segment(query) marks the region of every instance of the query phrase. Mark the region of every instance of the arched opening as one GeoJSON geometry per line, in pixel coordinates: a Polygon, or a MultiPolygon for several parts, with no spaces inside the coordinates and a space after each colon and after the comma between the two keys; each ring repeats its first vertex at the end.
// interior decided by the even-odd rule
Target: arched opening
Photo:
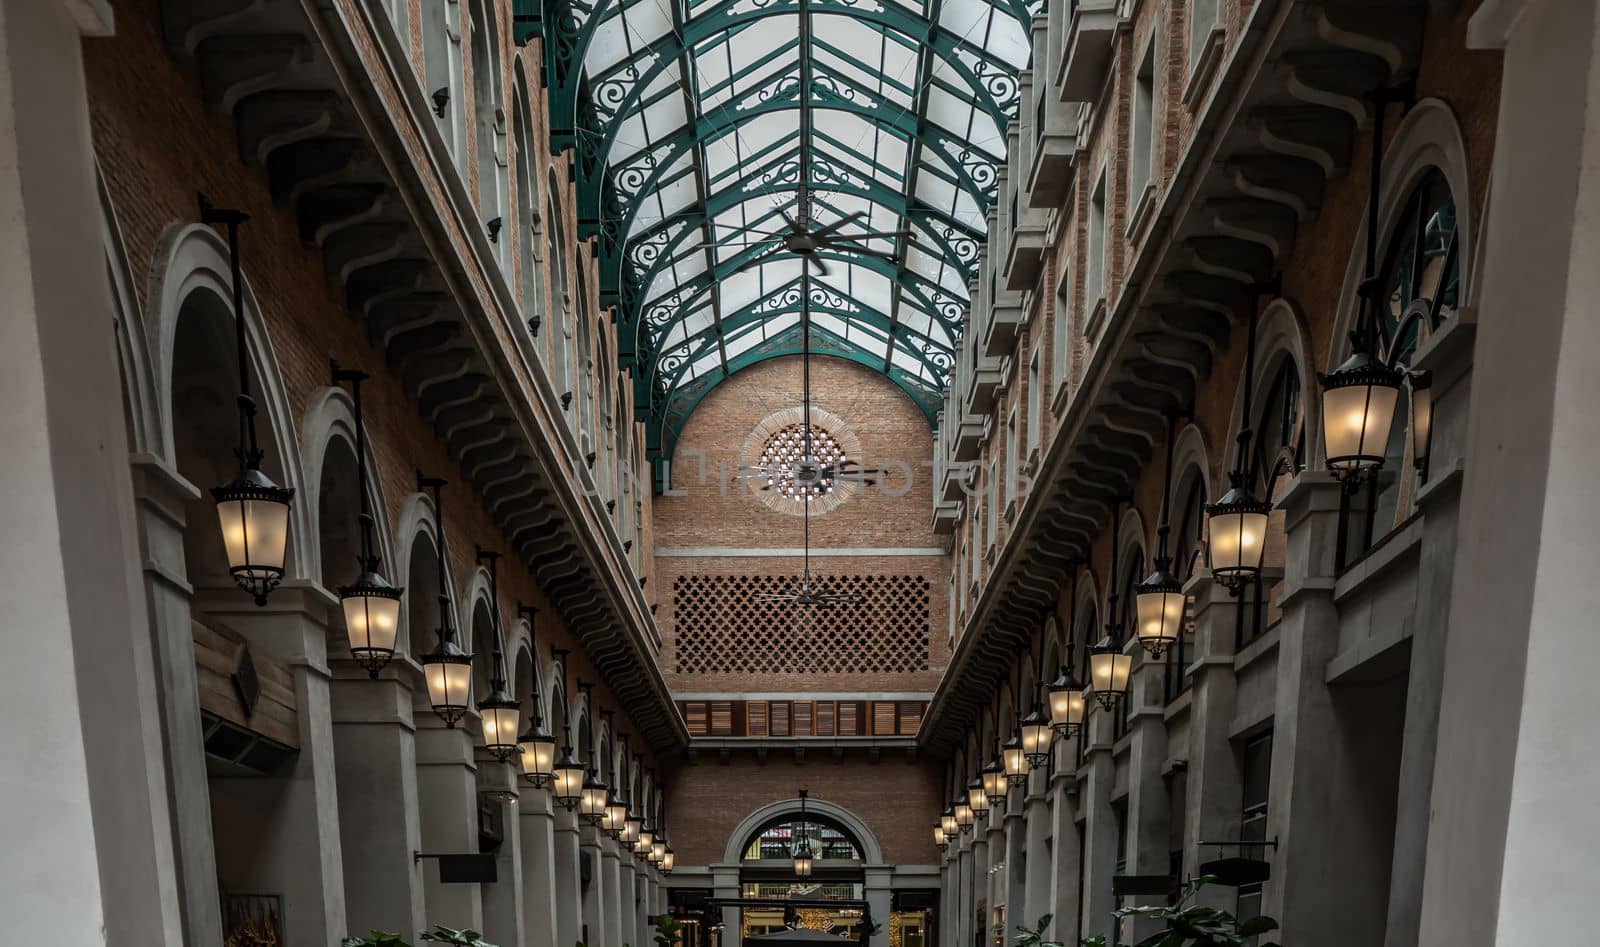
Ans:
{"type": "MultiPolygon", "coordinates": [[[[518,69],[515,75],[512,114],[513,142],[515,158],[517,236],[514,241],[503,237],[518,247],[519,292],[523,321],[531,333],[544,330],[543,313],[545,306],[540,269],[543,239],[535,152],[531,133],[535,127],[529,105],[525,75],[518,69]]],[[[549,362],[540,345],[533,348],[542,361],[549,362]]]]}
{"type": "MultiPolygon", "coordinates": [[[[506,187],[502,140],[504,129],[498,36],[494,7],[483,0],[476,0],[471,7],[471,60],[473,95],[473,128],[476,157],[476,175],[480,214],[483,221],[505,221],[506,207],[505,195],[506,187]]],[[[508,257],[505,249],[511,242],[508,238],[496,237],[496,255],[503,266],[508,257]]]]}
{"type": "MultiPolygon", "coordinates": [[[[323,842],[337,846],[333,799],[322,799],[328,817],[306,817],[319,805],[314,770],[332,764],[299,751],[316,737],[315,722],[301,711],[306,669],[299,657],[303,636],[322,632],[305,627],[305,615],[256,608],[234,585],[227,572],[215,506],[204,492],[186,504],[182,540],[184,573],[193,588],[193,599],[155,606],[156,630],[172,662],[163,662],[163,726],[170,749],[169,776],[175,809],[184,818],[176,822],[186,924],[196,940],[219,939],[242,917],[259,908],[255,892],[282,892],[281,909],[273,911],[285,940],[326,940],[328,886],[337,884],[337,875],[322,869],[319,852],[323,842]],[[246,693],[235,685],[236,668],[250,666],[260,690],[246,693]]],[[[237,468],[236,353],[234,314],[219,290],[191,291],[178,305],[170,357],[171,428],[177,473],[204,488],[230,480],[237,468]]],[[[262,381],[259,352],[251,360],[251,385],[260,405],[257,428],[268,476],[287,483],[282,445],[275,434],[282,411],[262,381]]],[[[300,575],[292,536],[286,575],[300,575]]],[[[297,593],[280,588],[277,599],[297,593]]]]}
{"type": "Polygon", "coordinates": [[[553,167],[548,174],[546,194],[547,198],[546,228],[548,265],[553,276],[552,309],[548,328],[552,363],[556,366],[555,376],[552,380],[560,396],[573,395],[573,379],[569,346],[573,327],[571,315],[572,300],[568,280],[568,257],[559,179],[553,167]]]}
{"type": "Polygon", "coordinates": [[[453,153],[458,153],[459,137],[460,92],[456,62],[458,56],[450,22],[451,10],[456,6],[453,0],[421,0],[421,31],[423,43],[423,74],[424,90],[447,148],[453,153]]]}

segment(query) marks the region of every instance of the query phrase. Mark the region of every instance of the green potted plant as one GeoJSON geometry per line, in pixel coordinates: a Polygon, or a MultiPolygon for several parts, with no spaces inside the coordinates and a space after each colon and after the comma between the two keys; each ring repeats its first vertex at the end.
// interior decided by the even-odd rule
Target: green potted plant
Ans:
{"type": "Polygon", "coordinates": [[[344,938],[341,942],[341,947],[411,947],[396,933],[389,933],[371,929],[365,936],[351,936],[344,938]]]}
{"type": "Polygon", "coordinates": [[[468,929],[455,930],[441,925],[437,925],[434,931],[422,933],[421,940],[428,942],[447,944],[457,947],[497,947],[483,939],[481,933],[468,929]]]}

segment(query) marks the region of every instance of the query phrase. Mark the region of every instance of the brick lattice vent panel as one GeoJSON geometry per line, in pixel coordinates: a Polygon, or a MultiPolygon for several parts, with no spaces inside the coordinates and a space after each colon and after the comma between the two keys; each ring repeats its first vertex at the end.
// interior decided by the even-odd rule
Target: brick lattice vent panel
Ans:
{"type": "Polygon", "coordinates": [[[788,575],[692,575],[676,577],[673,587],[677,674],[838,674],[912,672],[929,670],[930,618],[930,582],[920,575],[866,575],[813,575],[813,585],[818,591],[853,594],[857,600],[826,605],[801,606],[764,597],[790,592],[795,580],[788,575]]]}

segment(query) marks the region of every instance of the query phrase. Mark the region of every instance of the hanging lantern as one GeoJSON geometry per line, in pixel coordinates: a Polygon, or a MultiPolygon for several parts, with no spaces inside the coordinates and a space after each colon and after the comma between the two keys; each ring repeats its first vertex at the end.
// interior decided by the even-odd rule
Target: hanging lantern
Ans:
{"type": "Polygon", "coordinates": [[[1118,701],[1127,695],[1131,670],[1132,656],[1124,652],[1120,644],[1110,634],[1090,649],[1089,660],[1092,693],[1101,706],[1108,710],[1113,709],[1118,701]]]}
{"type": "Polygon", "coordinates": [[[937,824],[934,827],[934,842],[937,848],[941,852],[947,851],[949,841],[945,834],[941,825],[937,824]]]}
{"type": "Polygon", "coordinates": [[[614,790],[607,801],[605,820],[601,824],[603,829],[614,839],[620,840],[626,827],[628,815],[627,807],[618,794],[614,790]]]}
{"type": "Polygon", "coordinates": [[[265,605],[269,593],[280,583],[285,571],[289,509],[294,493],[292,489],[279,487],[258,468],[246,465],[229,484],[212,489],[211,494],[216,504],[230,574],[238,586],[252,596],[257,605],[265,605]]]}
{"type": "Polygon", "coordinates": [[[517,738],[523,777],[535,788],[544,788],[550,784],[554,774],[556,742],[554,736],[544,729],[538,717],[539,712],[538,697],[536,693],[533,698],[534,716],[529,720],[528,729],[517,738]]]}
{"type": "Polygon", "coordinates": [[[973,810],[966,800],[962,799],[956,802],[954,806],[954,815],[960,834],[968,834],[972,829],[975,822],[975,815],[973,810]]]}
{"type": "Polygon", "coordinates": [[[263,454],[258,444],[255,426],[256,406],[250,394],[247,341],[243,300],[242,267],[238,242],[238,228],[250,218],[241,211],[215,208],[202,196],[200,200],[200,220],[207,225],[223,224],[226,228],[229,250],[239,388],[237,399],[239,441],[234,453],[241,467],[232,481],[211,491],[217,510],[229,572],[236,584],[250,595],[258,606],[265,606],[268,594],[281,582],[285,571],[289,508],[295,490],[277,486],[260,468],[263,454]]]}
{"type": "Polygon", "coordinates": [[[571,811],[578,808],[582,798],[586,772],[585,767],[572,757],[570,744],[563,746],[561,756],[555,763],[553,774],[553,796],[566,810],[571,811]]]}
{"type": "Polygon", "coordinates": [[[670,874],[674,870],[675,864],[675,854],[669,843],[666,847],[659,864],[659,869],[666,874],[670,874]]]}
{"type": "Polygon", "coordinates": [[[1017,787],[1025,785],[1030,771],[1030,767],[1025,754],[1019,731],[1014,731],[1013,735],[1001,748],[1001,760],[1007,782],[1012,786],[1017,787]]]}
{"type": "Polygon", "coordinates": [[[518,739],[518,724],[520,716],[520,703],[506,692],[503,683],[486,698],[478,703],[485,750],[502,762],[510,762],[520,756],[521,748],[518,739]]]}
{"type": "Polygon", "coordinates": [[[649,860],[652,864],[659,868],[665,857],[667,846],[665,839],[664,837],[655,839],[652,843],[649,860]]]}
{"type": "Polygon", "coordinates": [[[451,605],[447,590],[449,586],[445,565],[447,558],[444,543],[442,489],[446,480],[422,476],[419,471],[418,487],[432,492],[439,547],[436,556],[437,581],[439,590],[437,598],[438,624],[436,628],[437,645],[420,659],[432,709],[451,729],[469,707],[472,656],[456,646],[451,618],[451,605]]]}
{"type": "Polygon", "coordinates": [[[966,787],[966,794],[969,807],[973,810],[975,818],[987,816],[991,808],[990,800],[984,791],[983,783],[979,777],[975,777],[966,787]]]}
{"type": "Polygon", "coordinates": [[[1004,768],[998,757],[992,757],[980,772],[979,777],[982,783],[984,793],[992,810],[997,810],[1004,807],[1007,799],[1008,787],[1004,768]]]}
{"type": "Polygon", "coordinates": [[[947,840],[953,840],[960,832],[956,819],[954,805],[952,804],[946,806],[940,817],[939,826],[940,833],[944,835],[947,840]]]}
{"type": "Polygon", "coordinates": [[[642,828],[642,820],[629,809],[624,826],[619,840],[630,850],[636,844],[642,828]]]}
{"type": "Polygon", "coordinates": [[[1070,668],[1063,668],[1057,679],[1050,684],[1047,692],[1051,713],[1050,722],[1056,733],[1064,738],[1072,736],[1081,730],[1085,714],[1084,685],[1075,677],[1070,668]]]}
{"type": "Polygon", "coordinates": [[[468,711],[471,682],[471,656],[460,649],[449,638],[441,638],[440,642],[422,658],[423,671],[432,709],[450,728],[468,711]]]}
{"type": "Polygon", "coordinates": [[[375,549],[373,539],[373,516],[371,512],[366,461],[366,436],[360,388],[368,376],[364,372],[342,369],[335,362],[332,367],[332,382],[335,387],[350,382],[356,435],[357,487],[360,497],[360,555],[361,573],[354,584],[342,586],[338,591],[352,655],[375,679],[382,668],[391,662],[395,652],[400,605],[403,589],[392,587],[378,571],[381,560],[375,549]]]}
{"type": "Polygon", "coordinates": [[[1186,600],[1178,579],[1167,570],[1165,561],[1158,558],[1156,570],[1135,587],[1136,632],[1139,642],[1152,657],[1160,658],[1182,632],[1186,600]]]}
{"type": "Polygon", "coordinates": [[[1235,594],[1246,584],[1259,578],[1264,557],[1271,504],[1257,499],[1242,483],[1244,477],[1241,473],[1237,482],[1215,503],[1207,506],[1207,564],[1214,580],[1235,594]]]}
{"type": "Polygon", "coordinates": [[[1358,350],[1332,373],[1318,374],[1322,387],[1322,419],[1326,464],[1337,478],[1346,483],[1358,482],[1382,466],[1403,376],[1400,371],[1390,368],[1371,355],[1358,350]]]}
{"type": "Polygon", "coordinates": [[[634,847],[635,854],[644,857],[651,851],[654,839],[654,828],[651,822],[642,822],[634,847]]]}
{"type": "Polygon", "coordinates": [[[581,785],[579,803],[579,817],[592,825],[600,825],[605,818],[608,800],[606,784],[598,778],[592,769],[586,775],[581,785]]]}
{"type": "Polygon", "coordinates": [[[792,854],[792,869],[796,878],[807,879],[811,878],[813,867],[813,856],[808,839],[802,834],[796,841],[792,854]]]}
{"type": "Polygon", "coordinates": [[[1035,769],[1047,763],[1054,734],[1050,721],[1043,715],[1042,708],[1036,707],[1021,723],[1022,750],[1025,760],[1029,767],[1035,769]]]}

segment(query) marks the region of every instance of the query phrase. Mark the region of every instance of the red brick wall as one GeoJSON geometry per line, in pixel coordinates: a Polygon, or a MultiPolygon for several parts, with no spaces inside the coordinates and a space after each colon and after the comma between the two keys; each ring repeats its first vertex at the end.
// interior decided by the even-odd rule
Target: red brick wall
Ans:
{"type": "MultiPolygon", "coordinates": [[[[673,492],[655,498],[654,540],[658,547],[801,548],[803,520],[795,514],[770,509],[749,492],[754,482],[731,479],[745,459],[740,455],[746,440],[763,417],[801,403],[800,359],[783,357],[750,367],[715,388],[688,420],[675,451],[673,492]]],[[[841,359],[818,357],[812,359],[813,404],[840,416],[862,441],[862,463],[874,467],[893,465],[898,471],[828,512],[811,514],[811,547],[942,548],[945,541],[931,529],[931,431],[919,408],[906,394],[874,370],[841,359]]],[[[923,556],[824,557],[812,559],[813,574],[905,574],[925,577],[930,585],[929,670],[910,674],[676,675],[673,581],[681,575],[800,575],[801,557],[658,557],[652,599],[661,605],[657,616],[664,638],[663,661],[670,685],[678,692],[775,691],[931,691],[947,659],[948,556],[923,556]]]]}
{"type": "Polygon", "coordinates": [[[764,764],[747,754],[737,754],[727,765],[703,756],[699,763],[677,766],[666,784],[667,828],[680,866],[721,863],[732,832],[751,812],[771,803],[796,797],[800,788],[807,788],[811,796],[848,809],[861,819],[876,836],[887,864],[936,864],[939,855],[930,834],[942,806],[940,765],[930,760],[909,760],[899,753],[887,753],[875,764],[862,753],[852,753],[836,763],[823,752],[813,750],[805,763],[797,764],[791,755],[774,752],[764,764]]]}
{"type": "MultiPolygon", "coordinates": [[[[450,479],[448,543],[456,579],[471,574],[474,543],[493,548],[504,543],[502,531],[490,518],[481,497],[467,496],[466,479],[369,338],[366,329],[331,285],[319,250],[301,242],[292,210],[273,203],[264,170],[241,161],[232,120],[207,108],[193,63],[176,60],[164,44],[157,0],[115,0],[116,35],[85,40],[84,55],[93,139],[142,308],[150,307],[145,279],[157,264],[153,256],[166,229],[196,222],[196,191],[204,192],[218,206],[241,208],[252,216],[243,233],[245,276],[261,308],[285,386],[290,416],[299,420],[311,395],[328,385],[329,357],[372,373],[364,391],[365,418],[390,523],[414,489],[416,468],[450,479]]],[[[533,578],[512,558],[500,565],[500,595],[507,615],[517,599],[540,607],[540,646],[573,648],[568,677],[596,680],[598,675],[533,578]]],[[[618,707],[615,697],[603,685],[595,689],[595,707],[618,707]]],[[[620,712],[616,729],[638,731],[620,712]]],[[[200,509],[195,515],[210,523],[214,513],[200,509]]],[[[576,206],[569,193],[564,206],[576,206]]]]}

